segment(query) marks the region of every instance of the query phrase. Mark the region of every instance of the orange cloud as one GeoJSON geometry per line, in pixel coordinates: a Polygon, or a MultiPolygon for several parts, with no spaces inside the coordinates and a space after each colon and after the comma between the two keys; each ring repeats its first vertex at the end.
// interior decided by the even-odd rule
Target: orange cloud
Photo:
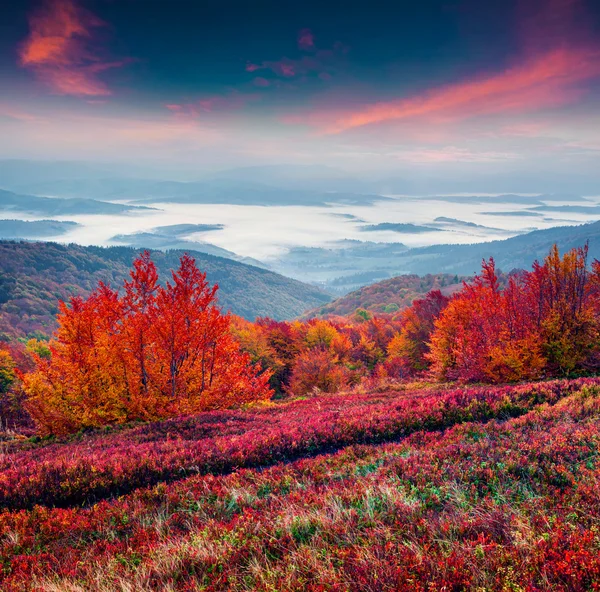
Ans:
{"type": "Polygon", "coordinates": [[[19,49],[20,64],[24,67],[32,70],[38,78],[56,94],[80,96],[106,96],[112,94],[105,82],[100,79],[99,75],[106,70],[121,66],[126,62],[105,60],[94,51],[94,31],[107,25],[88,11],[80,7],[72,0],[46,0],[45,4],[29,16],[30,33],[19,49]]]}
{"type": "Polygon", "coordinates": [[[434,89],[421,95],[401,100],[375,103],[352,111],[314,113],[308,117],[308,122],[323,129],[325,133],[334,134],[358,127],[392,121],[420,119],[436,123],[454,122],[482,115],[490,115],[509,112],[524,113],[544,108],[560,106],[577,100],[583,93],[582,83],[600,77],[600,50],[593,48],[573,48],[563,47],[532,58],[501,73],[434,89]]]}

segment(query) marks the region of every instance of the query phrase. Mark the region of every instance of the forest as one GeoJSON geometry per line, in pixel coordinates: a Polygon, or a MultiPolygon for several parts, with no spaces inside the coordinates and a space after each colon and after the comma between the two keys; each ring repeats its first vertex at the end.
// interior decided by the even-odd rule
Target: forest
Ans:
{"type": "MultiPolygon", "coordinates": [[[[448,295],[435,288],[405,308],[387,307],[379,315],[358,307],[349,315],[291,321],[258,318],[254,323],[222,311],[217,302],[218,286],[211,286],[190,255],[183,255],[170,280],[160,284],[158,270],[148,251],[138,257],[120,291],[102,282],[87,297],[75,296],[59,304],[58,329],[49,343],[33,337],[2,344],[2,408],[33,422],[40,434],[64,435],[84,429],[137,421],[157,420],[211,409],[228,408],[278,398],[376,388],[396,382],[413,381],[479,383],[503,383],[594,374],[600,366],[598,335],[600,327],[600,261],[588,262],[587,245],[561,255],[555,245],[542,262],[534,262],[532,270],[500,274],[493,259],[483,260],[481,273],[463,284],[448,295]]],[[[424,282],[434,288],[446,283],[446,277],[429,276],[424,282]]]]}

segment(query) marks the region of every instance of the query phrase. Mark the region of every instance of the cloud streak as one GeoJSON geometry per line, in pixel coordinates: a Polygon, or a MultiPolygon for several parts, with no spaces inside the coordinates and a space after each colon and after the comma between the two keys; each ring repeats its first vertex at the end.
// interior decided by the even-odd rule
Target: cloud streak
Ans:
{"type": "Polygon", "coordinates": [[[0,103],[0,118],[5,118],[11,120],[23,122],[38,122],[42,120],[39,116],[33,114],[23,110],[16,106],[10,104],[4,103],[0,103]]]}
{"type": "Polygon", "coordinates": [[[79,6],[72,0],[46,0],[45,4],[29,15],[29,34],[19,49],[19,62],[22,67],[32,70],[38,79],[55,94],[87,97],[92,96],[107,96],[113,93],[100,76],[104,71],[124,65],[125,61],[115,61],[104,59],[95,48],[96,32],[107,25],[93,14],[79,6]]]}
{"type": "Polygon", "coordinates": [[[486,163],[512,160],[518,158],[516,154],[508,152],[488,151],[474,151],[467,148],[461,148],[453,146],[449,146],[441,148],[417,148],[395,153],[388,155],[394,157],[399,160],[412,163],[429,164],[452,163],[461,162],[486,163]]]}
{"type": "Polygon", "coordinates": [[[477,116],[510,113],[528,113],[539,109],[562,106],[578,100],[585,91],[584,84],[600,76],[600,50],[596,48],[573,48],[563,47],[529,59],[500,73],[481,77],[437,88],[416,96],[399,100],[373,103],[351,110],[315,112],[309,115],[306,122],[320,128],[325,134],[335,134],[364,126],[402,120],[418,120],[434,123],[450,123],[469,119],[477,116]]]}

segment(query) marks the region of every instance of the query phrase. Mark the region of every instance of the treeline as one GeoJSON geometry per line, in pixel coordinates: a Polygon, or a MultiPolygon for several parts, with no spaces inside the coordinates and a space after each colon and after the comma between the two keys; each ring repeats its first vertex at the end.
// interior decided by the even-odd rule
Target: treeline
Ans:
{"type": "Polygon", "coordinates": [[[347,317],[286,322],[262,318],[253,323],[236,316],[222,314],[216,303],[216,287],[210,287],[190,256],[183,257],[170,282],[160,286],[157,269],[147,253],[136,260],[131,276],[119,292],[102,283],[87,299],[75,297],[60,305],[57,334],[49,344],[34,340],[0,347],[0,413],[6,416],[8,408],[26,410],[42,433],[68,433],[79,429],[136,420],[157,419],[214,408],[231,407],[276,396],[303,396],[317,391],[333,393],[354,388],[384,388],[392,381],[415,380],[501,383],[597,373],[600,368],[600,262],[587,263],[587,247],[573,249],[561,257],[555,246],[542,263],[535,263],[531,271],[520,271],[499,277],[493,259],[483,262],[482,271],[449,298],[435,289],[399,313],[375,316],[362,309],[347,317]]]}
{"type": "Polygon", "coordinates": [[[483,262],[482,272],[450,298],[435,289],[396,315],[371,316],[368,311],[358,310],[351,316],[279,324],[264,318],[253,324],[236,319],[233,329],[244,350],[249,352],[254,360],[272,371],[271,385],[277,392],[301,395],[315,389],[332,392],[366,381],[372,385],[385,379],[421,379],[447,381],[500,383],[594,373],[600,368],[599,334],[600,322],[600,262],[594,261],[588,269],[586,247],[571,250],[562,257],[555,246],[542,263],[535,262],[531,272],[521,271],[499,277],[493,259],[483,262]]]}
{"type": "Polygon", "coordinates": [[[555,245],[543,263],[534,262],[532,271],[521,271],[510,276],[504,288],[500,289],[493,259],[484,261],[481,274],[452,299],[436,321],[427,342],[429,351],[424,356],[433,376],[441,380],[502,382],[595,372],[600,368],[599,346],[600,310],[600,263],[596,259],[589,270],[587,263],[588,251],[587,247],[573,249],[561,257],[555,245]]]}

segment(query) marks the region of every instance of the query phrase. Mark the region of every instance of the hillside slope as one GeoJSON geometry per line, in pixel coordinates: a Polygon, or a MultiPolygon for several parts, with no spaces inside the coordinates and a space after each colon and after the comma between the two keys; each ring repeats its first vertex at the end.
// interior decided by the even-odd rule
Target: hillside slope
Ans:
{"type": "Polygon", "coordinates": [[[580,592],[597,589],[600,582],[598,481],[600,477],[599,437],[600,379],[590,378],[498,387],[426,387],[367,394],[324,395],[247,410],[207,412],[197,416],[77,435],[66,441],[29,440],[6,442],[0,464],[0,557],[0,589],[6,592],[42,590],[165,590],[298,591],[485,590],[501,592],[509,590],[580,592]]]}
{"type": "MultiPolygon", "coordinates": [[[[128,275],[133,259],[140,250],[127,247],[87,247],[40,242],[36,243],[0,241],[0,334],[24,336],[36,330],[48,333],[54,329],[58,300],[77,294],[87,295],[100,280],[119,287],[128,275]]],[[[209,283],[219,283],[219,303],[224,309],[251,320],[258,316],[268,316],[279,320],[294,317],[310,308],[330,301],[330,296],[316,288],[263,269],[199,252],[189,251],[195,258],[200,269],[206,272],[209,283]]],[[[153,257],[163,278],[169,278],[169,270],[175,268],[183,251],[152,251],[153,257]]]]}
{"type": "Polygon", "coordinates": [[[360,308],[375,313],[393,313],[408,307],[416,299],[426,294],[430,291],[438,289],[448,296],[462,287],[462,279],[455,275],[443,274],[420,276],[412,274],[399,276],[378,282],[361,288],[331,302],[305,313],[304,318],[336,316],[336,315],[345,316],[351,314],[360,308]]]}

